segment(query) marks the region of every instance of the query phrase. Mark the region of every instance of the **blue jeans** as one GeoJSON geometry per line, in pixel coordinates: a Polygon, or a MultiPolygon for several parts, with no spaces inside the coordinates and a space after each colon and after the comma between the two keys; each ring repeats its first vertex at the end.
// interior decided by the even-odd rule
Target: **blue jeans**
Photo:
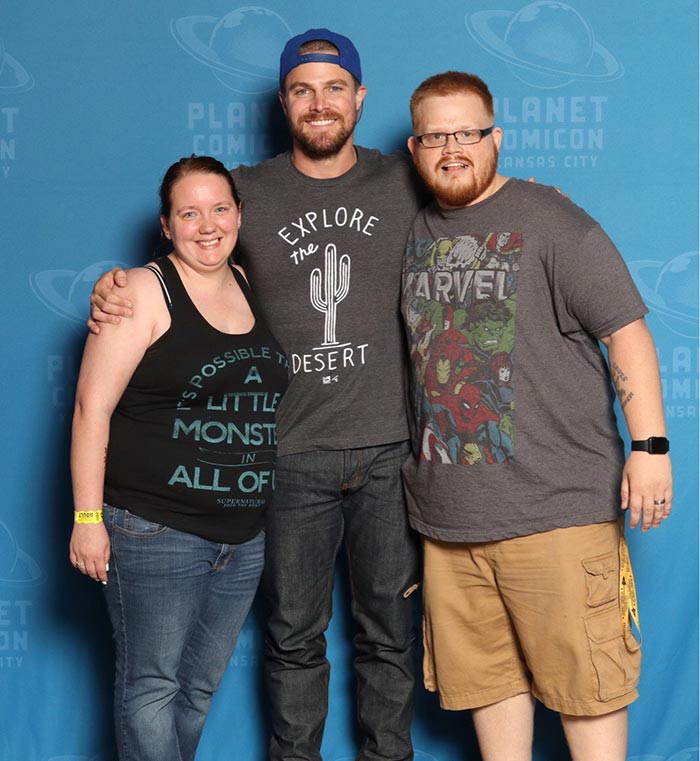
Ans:
{"type": "Polygon", "coordinates": [[[264,533],[241,545],[219,544],[147,521],[124,510],[105,506],[104,520],[111,539],[111,555],[108,582],[104,589],[114,633],[116,655],[115,708],[116,741],[120,761],[193,761],[211,699],[229,663],[238,636],[256,592],[264,560],[264,533]]]}
{"type": "Polygon", "coordinates": [[[330,665],[326,657],[326,632],[331,616],[334,565],[342,541],[345,545],[348,559],[353,618],[355,622],[354,651],[358,719],[364,739],[357,759],[402,761],[413,758],[410,730],[414,702],[416,633],[414,623],[414,590],[419,580],[417,539],[408,526],[400,469],[410,450],[407,441],[394,444],[359,449],[312,451],[278,457],[276,490],[267,525],[267,552],[263,583],[269,613],[265,651],[267,683],[272,706],[270,760],[318,761],[327,711],[330,665]]]}

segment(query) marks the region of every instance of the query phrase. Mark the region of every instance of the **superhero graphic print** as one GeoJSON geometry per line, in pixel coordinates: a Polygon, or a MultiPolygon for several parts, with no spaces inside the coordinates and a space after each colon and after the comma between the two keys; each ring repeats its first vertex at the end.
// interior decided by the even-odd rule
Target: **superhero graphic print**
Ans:
{"type": "Polygon", "coordinates": [[[523,244],[522,233],[494,232],[481,237],[471,235],[410,243],[407,250],[403,276],[402,306],[409,342],[413,381],[413,400],[420,437],[418,456],[422,461],[469,465],[511,462],[515,456],[513,353],[517,300],[517,277],[523,244]]]}

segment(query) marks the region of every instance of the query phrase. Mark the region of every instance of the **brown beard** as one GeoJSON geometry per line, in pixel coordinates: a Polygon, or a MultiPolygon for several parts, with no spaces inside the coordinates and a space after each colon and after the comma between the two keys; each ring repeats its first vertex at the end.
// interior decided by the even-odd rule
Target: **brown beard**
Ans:
{"type": "MultiPolygon", "coordinates": [[[[418,163],[417,168],[424,182],[442,206],[458,208],[469,205],[483,193],[491,183],[497,172],[498,158],[498,152],[494,145],[493,154],[482,161],[479,166],[475,166],[473,162],[468,162],[471,168],[472,178],[467,182],[441,183],[433,170],[426,169],[418,163]]],[[[438,173],[442,170],[438,168],[438,173]]]]}
{"type": "MultiPolygon", "coordinates": [[[[322,159],[331,158],[337,155],[352,136],[356,123],[355,119],[349,127],[337,114],[333,113],[329,115],[339,119],[340,129],[335,135],[317,135],[314,139],[302,131],[306,119],[299,119],[296,124],[290,124],[290,129],[296,144],[306,156],[315,159],[322,159]]],[[[315,118],[324,118],[323,114],[315,118]]]]}

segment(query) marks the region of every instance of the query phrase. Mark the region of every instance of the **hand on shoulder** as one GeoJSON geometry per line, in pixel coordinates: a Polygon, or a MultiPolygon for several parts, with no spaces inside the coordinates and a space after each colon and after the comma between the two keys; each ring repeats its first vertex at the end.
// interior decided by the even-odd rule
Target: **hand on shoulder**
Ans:
{"type": "Polygon", "coordinates": [[[126,271],[126,284],[119,288],[119,294],[132,305],[132,316],[117,323],[103,323],[103,329],[100,334],[107,333],[114,336],[116,332],[124,338],[130,335],[141,341],[145,336],[150,344],[166,331],[170,323],[170,316],[158,278],[153,272],[143,267],[135,267],[126,271]]]}
{"type": "Polygon", "coordinates": [[[92,334],[98,335],[102,324],[118,324],[122,317],[132,317],[132,304],[119,293],[127,284],[128,277],[126,270],[119,268],[115,268],[101,274],[101,275],[94,285],[90,298],[90,316],[87,322],[87,326],[92,334]]]}

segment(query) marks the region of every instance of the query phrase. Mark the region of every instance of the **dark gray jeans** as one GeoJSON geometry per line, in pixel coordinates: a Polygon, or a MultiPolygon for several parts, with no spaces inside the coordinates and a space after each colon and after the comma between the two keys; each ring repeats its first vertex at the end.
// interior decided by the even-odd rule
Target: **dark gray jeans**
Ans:
{"type": "Polygon", "coordinates": [[[268,627],[265,651],[268,688],[272,706],[270,761],[318,761],[327,712],[330,665],[326,657],[325,633],[331,617],[334,568],[340,544],[344,541],[348,558],[353,617],[355,622],[354,667],[357,683],[357,717],[364,739],[357,758],[363,761],[405,761],[413,758],[410,729],[414,703],[416,637],[412,588],[419,582],[418,543],[408,524],[399,468],[410,452],[407,442],[358,449],[313,451],[279,457],[275,497],[268,513],[266,560],[262,583],[268,606],[268,627]]]}

